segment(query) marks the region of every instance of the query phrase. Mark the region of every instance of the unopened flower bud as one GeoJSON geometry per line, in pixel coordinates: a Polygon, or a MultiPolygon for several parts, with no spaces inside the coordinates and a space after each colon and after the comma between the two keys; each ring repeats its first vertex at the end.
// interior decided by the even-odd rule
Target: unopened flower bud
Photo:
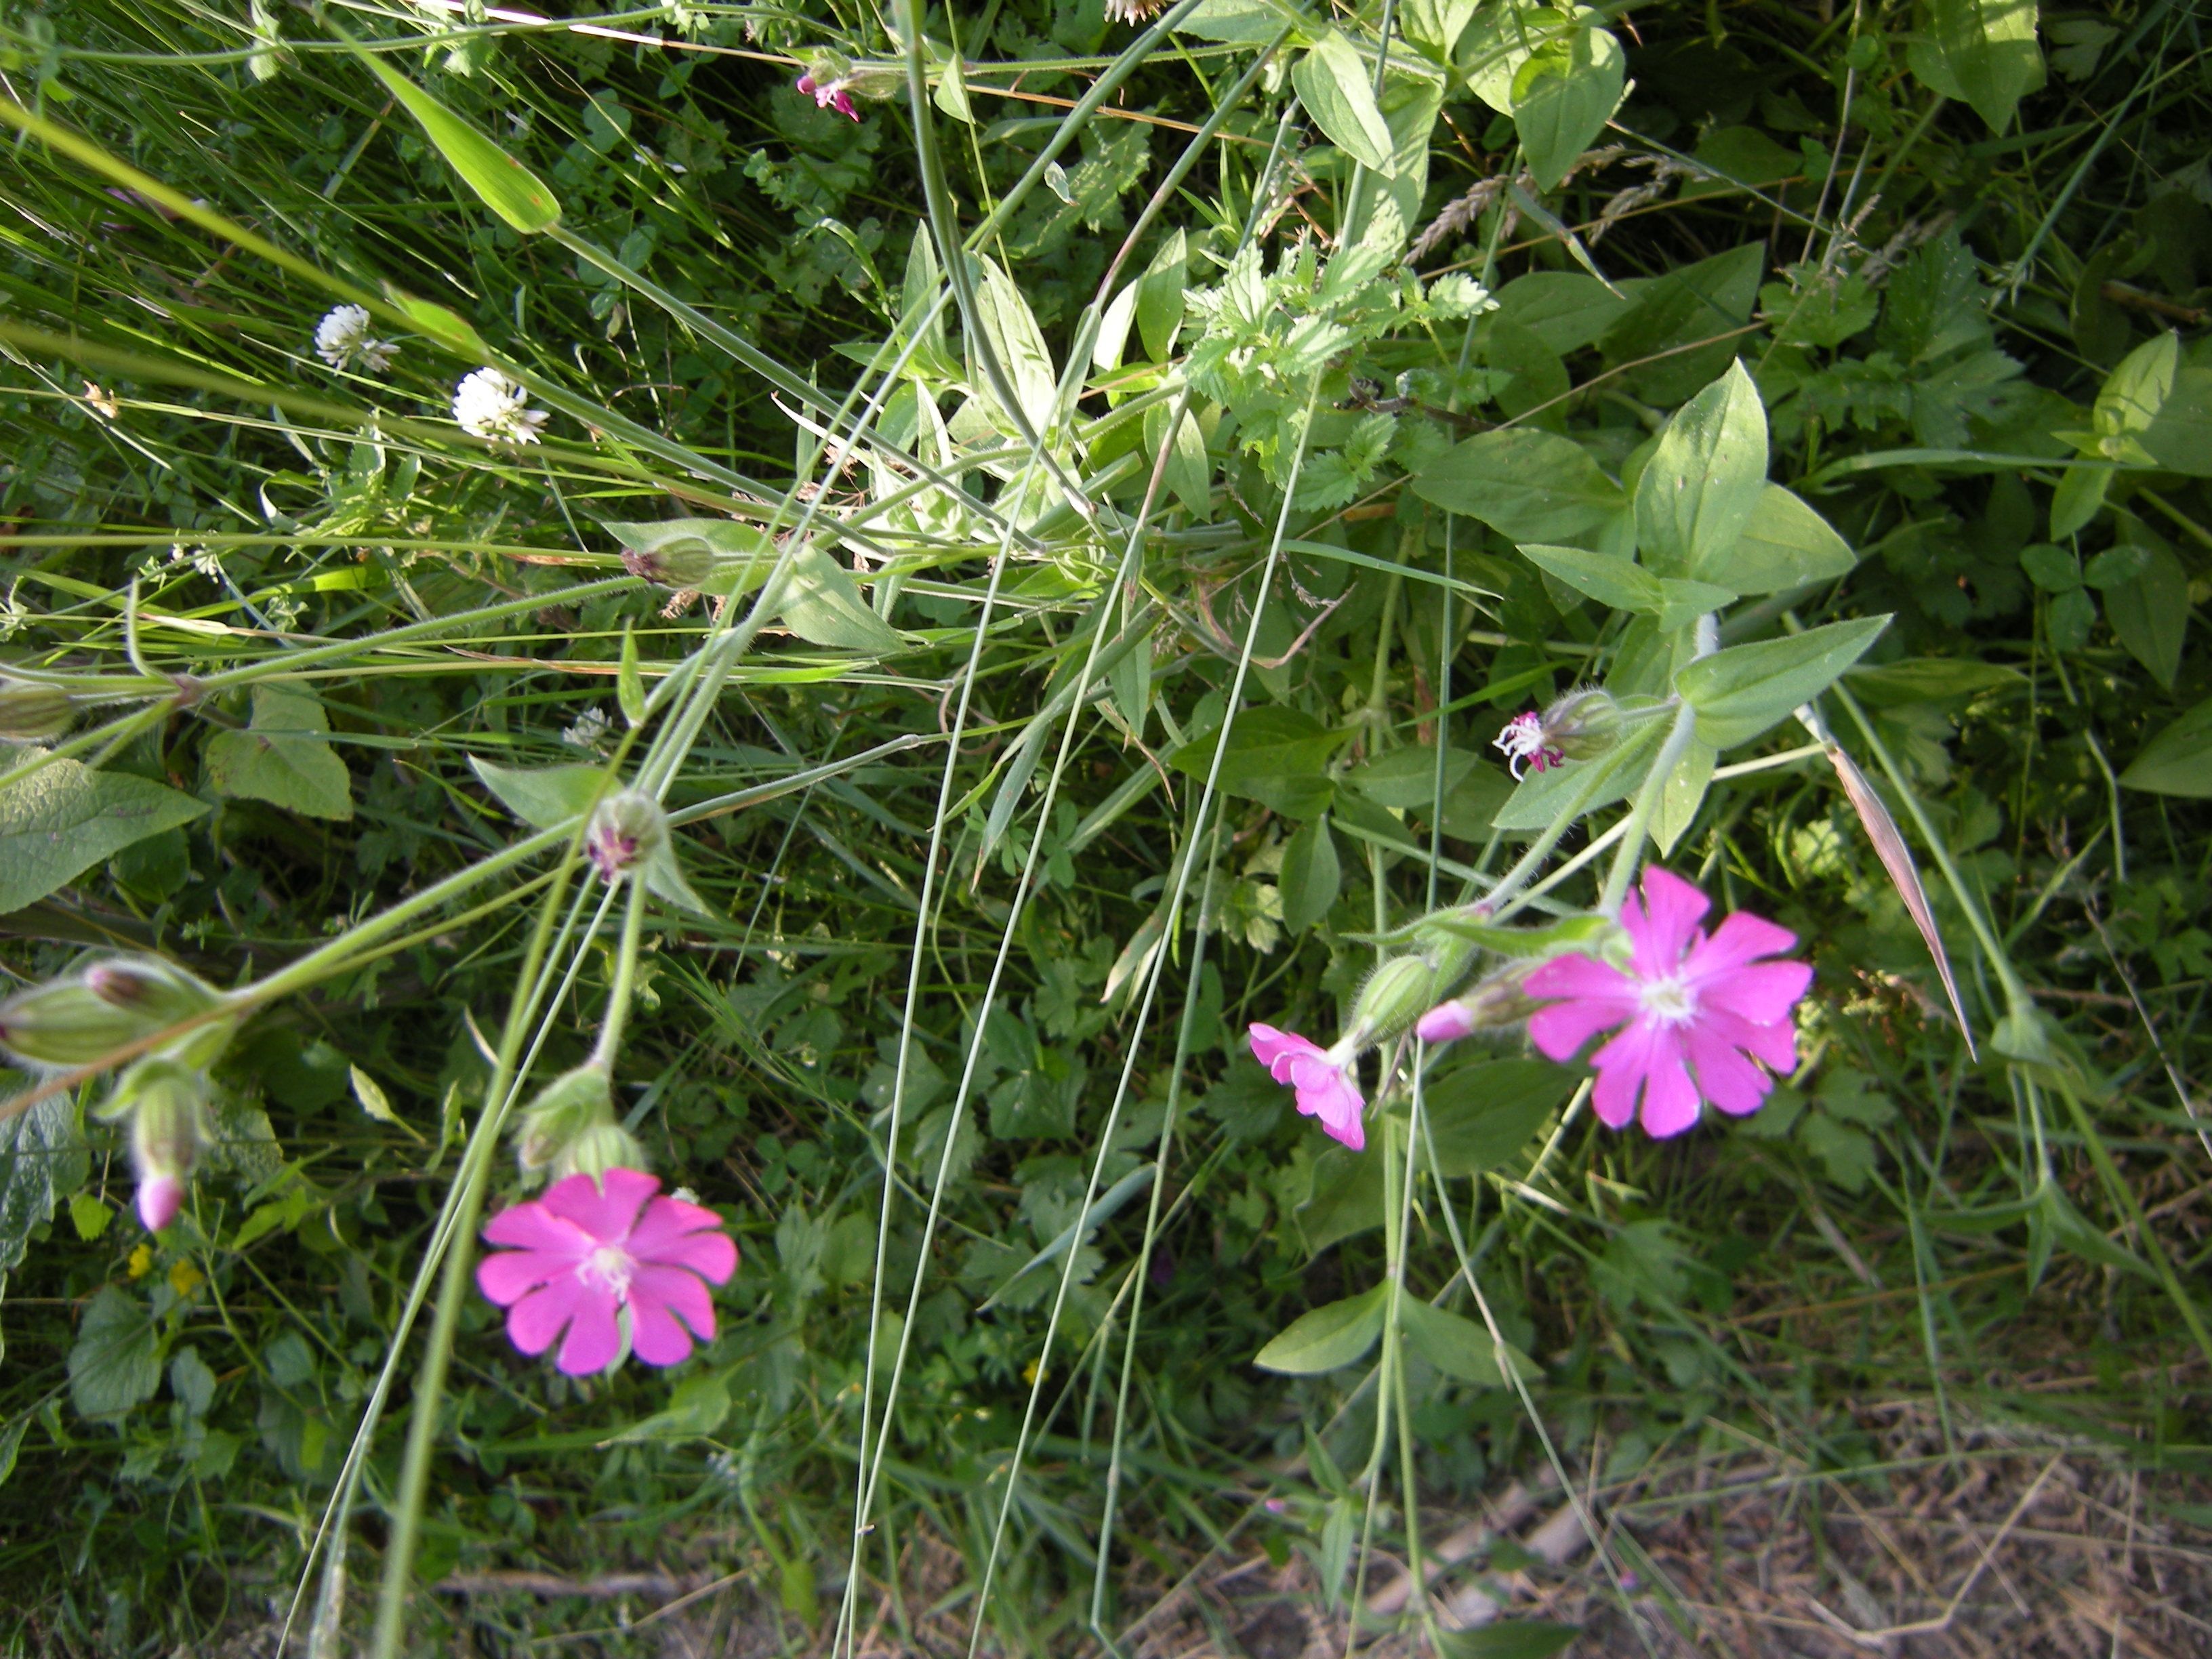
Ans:
{"type": "Polygon", "coordinates": [[[1386,960],[1370,973],[1354,1003],[1342,1042],[1354,1045],[1355,1052],[1406,1030],[1435,1002],[1437,982],[1436,967],[1419,955],[1406,955],[1386,960]]]}
{"type": "Polygon", "coordinates": [[[604,1066],[588,1064],[567,1072],[545,1085],[524,1109],[516,1127],[517,1159],[525,1176],[535,1176],[556,1168],[570,1146],[593,1125],[613,1121],[611,1079],[604,1066]]]}
{"type": "Polygon", "coordinates": [[[1522,1024],[1543,1005],[1526,994],[1522,983],[1535,962],[1512,963],[1456,997],[1439,1004],[1423,1015],[1416,1026],[1417,1035],[1428,1042],[1441,1043],[1458,1040],[1479,1030],[1507,1028],[1522,1024]]]}
{"type": "Polygon", "coordinates": [[[173,1221],[182,1203],[185,1182],[196,1164],[204,1139],[204,1106],[207,1085],[204,1074],[175,1062],[159,1059],[137,1061],[119,1080],[115,1095],[131,1109],[131,1154],[138,1180],[137,1208],[149,1231],[161,1231],[173,1221]]]}
{"type": "Polygon", "coordinates": [[[702,538],[675,538],[651,549],[626,548],[622,554],[623,563],[631,575],[678,591],[698,591],[708,586],[721,562],[702,538]]]}
{"type": "Polygon", "coordinates": [[[0,740],[35,743],[51,738],[65,731],[75,719],[70,698],[59,689],[47,685],[0,680],[0,740]]]}
{"type": "Polygon", "coordinates": [[[61,1070],[91,1064],[158,1030],[162,1024],[136,1010],[118,1007],[75,978],[36,987],[0,1003],[0,1042],[17,1059],[33,1066],[61,1070]]]}
{"type": "Polygon", "coordinates": [[[221,1000],[219,994],[196,975],[155,956],[129,956],[100,962],[85,969],[82,976],[84,985],[112,1007],[138,1012],[163,1025],[210,1009],[221,1000]]]}
{"type": "Polygon", "coordinates": [[[601,877],[611,884],[667,846],[668,836],[665,815],[652,796],[628,789],[604,799],[595,810],[586,833],[585,851],[601,877]]]}
{"type": "Polygon", "coordinates": [[[549,1171],[549,1179],[556,1182],[575,1174],[589,1175],[596,1181],[603,1178],[610,1169],[619,1168],[643,1170],[647,1164],[644,1149],[634,1136],[619,1124],[609,1120],[586,1127],[554,1161],[549,1171]]]}
{"type": "Polygon", "coordinates": [[[1590,759],[1610,750],[1617,741],[1621,714],[1618,702],[1604,690],[1592,687],[1571,691],[1547,708],[1540,721],[1545,744],[1571,760],[1590,759]]]}

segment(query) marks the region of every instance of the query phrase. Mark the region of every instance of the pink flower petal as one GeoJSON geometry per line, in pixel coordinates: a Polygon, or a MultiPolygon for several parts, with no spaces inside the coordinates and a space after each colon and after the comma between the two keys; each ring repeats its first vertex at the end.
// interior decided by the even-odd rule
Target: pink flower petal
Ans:
{"type": "Polygon", "coordinates": [[[627,1248],[635,1260],[647,1264],[664,1264],[685,1268],[718,1284],[728,1279],[738,1258],[736,1245],[720,1229],[720,1218],[711,1211],[666,1197],[652,1200],[629,1237],[627,1248]]]}
{"type": "Polygon", "coordinates": [[[1290,1062],[1300,1058],[1318,1055],[1322,1052],[1317,1045],[1297,1033],[1282,1031],[1263,1024],[1255,1022],[1249,1029],[1248,1040],[1255,1059],[1267,1069],[1276,1083],[1291,1082],[1290,1062]]]}
{"type": "Polygon", "coordinates": [[[1318,1053],[1292,1061],[1297,1109],[1301,1114],[1319,1116],[1327,1133],[1356,1152],[1364,1148],[1364,1099],[1354,1082],[1318,1053]]]}
{"type": "Polygon", "coordinates": [[[1722,1011],[1760,1025],[1786,1019],[1810,986],[1814,972],[1809,963],[1784,960],[1729,968],[1692,987],[1700,1009],[1722,1011]]]}
{"type": "Polygon", "coordinates": [[[480,1290],[492,1303],[503,1307],[513,1305],[528,1292],[562,1276],[574,1274],[575,1259],[566,1255],[537,1251],[499,1251],[486,1255],[477,1265],[477,1276],[480,1290]]]}
{"type": "Polygon", "coordinates": [[[1633,1120],[1645,1073],[1639,1059],[1648,1047],[1648,1029],[1640,1024],[1632,1026],[1601,1053],[1615,1054],[1615,1059],[1598,1070],[1592,1094],[1592,1107],[1599,1120],[1615,1130],[1624,1128],[1633,1120]],[[1633,1041],[1633,1050],[1621,1050],[1620,1045],[1633,1041]]]}
{"type": "Polygon", "coordinates": [[[1531,996],[1547,998],[1611,999],[1632,1008],[1637,1000],[1637,982],[1612,966],[1580,952],[1552,958],[1532,971],[1522,982],[1531,996]]]}
{"type": "Polygon", "coordinates": [[[1785,928],[1746,912],[1735,912],[1724,919],[1710,939],[1700,941],[1691,951],[1686,966],[1686,976],[1694,982],[1743,965],[1760,957],[1781,955],[1796,947],[1796,936],[1785,928]]]}
{"type": "Polygon", "coordinates": [[[1697,1086],[1706,1100],[1719,1109],[1734,1115],[1745,1115],[1759,1109],[1772,1087],[1771,1080],[1742,1052],[1710,1024],[1690,1027],[1686,1042],[1688,1056],[1696,1070],[1697,1086]]]}
{"type": "Polygon", "coordinates": [[[1621,920],[1634,945],[1633,960],[1638,974],[1654,979],[1674,974],[1692,942],[1697,924],[1710,908],[1710,902],[1695,885],[1656,866],[1645,868],[1641,884],[1643,902],[1640,907],[1632,899],[1625,904],[1621,920]]]}
{"type": "Polygon", "coordinates": [[[1721,1010],[1713,1010],[1706,1016],[1712,1030],[1737,1048],[1747,1050],[1779,1074],[1786,1076],[1795,1071],[1797,1062],[1796,1026],[1786,1019],[1767,1024],[1753,1023],[1721,1010]]]}
{"type": "Polygon", "coordinates": [[[599,1243],[618,1243],[626,1239],[646,1201],[659,1189],[657,1178],[639,1171],[617,1167],[608,1170],[599,1182],[585,1174],[570,1176],[549,1188],[539,1202],[554,1215],[570,1220],[599,1243]]]}
{"type": "Polygon", "coordinates": [[[579,1262],[596,1246],[594,1239],[572,1221],[554,1214],[538,1201],[527,1201],[513,1206],[492,1218],[483,1230],[483,1237],[489,1243],[552,1255],[579,1262]]]}
{"type": "Polygon", "coordinates": [[[571,1273],[527,1293],[508,1310],[507,1334],[518,1351],[532,1357],[544,1352],[568,1326],[580,1305],[595,1295],[571,1273]]]}
{"type": "Polygon", "coordinates": [[[711,1298],[697,1276],[678,1268],[641,1267],[632,1280],[629,1298],[634,1351],[641,1361],[659,1366],[676,1364],[690,1355],[694,1333],[701,1341],[712,1340],[716,1327],[711,1298]]]}
{"type": "Polygon", "coordinates": [[[1641,1121],[1647,1133],[1656,1138],[1668,1138],[1693,1127],[1699,1116],[1700,1097],[1683,1061],[1680,1036],[1674,1029],[1661,1027],[1654,1035],[1650,1067],[1646,1072],[1641,1121]]]}
{"type": "Polygon", "coordinates": [[[1463,1001],[1454,1000],[1438,1005],[1422,1015],[1416,1025],[1416,1034],[1424,1042],[1440,1044],[1456,1041],[1471,1034],[1475,1028],[1473,1012],[1463,1001]]]}
{"type": "Polygon", "coordinates": [[[1571,1060],[1591,1036],[1638,1016],[1635,1005],[1631,1001],[1594,999],[1552,1003],[1530,1018],[1529,1032],[1534,1045],[1548,1058],[1563,1062],[1571,1060]]]}
{"type": "Polygon", "coordinates": [[[613,1293],[586,1293],[580,1297],[556,1361],[557,1369],[569,1376],[588,1376],[605,1370],[620,1351],[621,1337],[616,1317],[617,1301],[613,1293]]]}

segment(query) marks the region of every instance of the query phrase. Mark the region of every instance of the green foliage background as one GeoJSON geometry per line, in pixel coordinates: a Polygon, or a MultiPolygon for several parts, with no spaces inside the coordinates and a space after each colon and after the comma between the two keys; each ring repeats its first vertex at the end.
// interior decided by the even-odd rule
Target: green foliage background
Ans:
{"type": "MultiPolygon", "coordinates": [[[[386,1363],[399,1379],[344,1528],[356,1581],[386,1571],[415,1358],[394,1336],[477,1131],[553,864],[522,862],[379,938],[362,930],[524,834],[474,767],[627,766],[694,709],[667,793],[699,912],[653,909],[617,1094],[662,1176],[727,1215],[744,1249],[713,1343],[682,1370],[573,1382],[514,1355],[480,1301],[459,1308],[411,1573],[671,1562],[737,1574],[799,1647],[867,1626],[911,1536],[943,1540],[993,1650],[1064,1653],[1127,1627],[1209,1548],[1304,1552],[1330,1600],[1418,1514],[1553,1460],[1620,1480],[1748,1413],[1841,1466],[1864,1455],[1846,1407],[1876,1389],[1929,1390],[1946,1419],[2032,1415],[2167,1469],[2203,1468],[2202,1327],[2204,1007],[2212,683],[2197,608],[2212,588],[2212,178],[2200,22],[2184,4],[1662,4],[1593,11],[1438,0],[1338,8],[1209,0],[1147,33],[1082,0],[930,10],[676,3],[526,27],[484,10],[88,3],[0,12],[12,147],[0,167],[0,514],[3,959],[29,985],[99,950],[160,951],[257,999],[217,1071],[218,1133],[179,1227],[147,1240],[98,1077],[73,1079],[0,1123],[0,1642],[20,1652],[159,1653],[316,1613],[312,1546],[386,1363]],[[1571,766],[1515,789],[1489,746],[1505,718],[1583,683],[1664,695],[1700,612],[1731,647],[1886,616],[1879,637],[1731,723],[1710,708],[1654,823],[1669,867],[1798,933],[1818,969],[1801,1074],[1755,1116],[1658,1144],[1592,1124],[1571,1069],[1476,1044],[1429,1055],[1415,1184],[1322,1140],[1244,1053],[1253,1019],[1328,1038],[1392,927],[1486,890],[1554,819],[1571,766]],[[1644,479],[1697,429],[1707,391],[1766,434],[1756,535],[1675,544],[1644,479]],[[743,653],[724,651],[767,572],[721,567],[703,598],[641,579],[643,526],[714,520],[724,547],[809,551],[743,653]],[[1285,1328],[1387,1283],[1437,1304],[1364,1361],[1255,1368],[1285,1328]],[[483,443],[449,418],[453,383],[495,358],[553,413],[542,445],[483,443]],[[1823,735],[1911,844],[1956,1003],[1823,735]],[[314,325],[341,298],[378,301],[388,374],[318,362],[314,325]],[[433,139],[455,120],[536,176],[489,205],[433,139]],[[890,1421],[853,1578],[855,1473],[890,1421]],[[857,122],[794,91],[799,71],[851,83],[857,122]],[[2075,1386],[2028,1391],[2024,1372],[2078,1346],[2075,1386]],[[982,237],[948,289],[945,228],[982,237]],[[1534,1360],[1510,1387],[1492,1337],[1534,1360]]],[[[581,1059],[614,976],[613,929],[558,938],[536,1076],[581,1059]]],[[[602,1613],[419,1596],[417,1639],[501,1653],[602,1613]]],[[[1544,905],[1588,907],[1635,769],[1624,765],[1544,905]]],[[[367,1632],[364,1590],[323,1617],[367,1632]]]]}

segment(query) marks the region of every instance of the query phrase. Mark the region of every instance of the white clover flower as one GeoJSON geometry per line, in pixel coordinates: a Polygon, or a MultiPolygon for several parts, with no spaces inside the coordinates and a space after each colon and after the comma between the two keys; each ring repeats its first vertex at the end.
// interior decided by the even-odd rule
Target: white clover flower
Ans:
{"type": "Polygon", "coordinates": [[[368,331],[372,318],[365,307],[352,303],[335,307],[321,319],[315,331],[315,349],[319,356],[334,369],[346,369],[356,356],[371,373],[381,374],[388,368],[398,349],[397,343],[371,337],[368,331]]]}
{"type": "Polygon", "coordinates": [[[453,399],[454,419],[466,432],[484,439],[506,439],[520,443],[537,442],[539,431],[550,416],[547,412],[527,408],[527,391],[495,368],[487,368],[472,372],[459,383],[453,399]]]}
{"type": "Polygon", "coordinates": [[[611,722],[603,709],[594,706],[585,709],[576,720],[562,732],[562,740],[568,744],[589,750],[600,749],[608,732],[611,722]]]}

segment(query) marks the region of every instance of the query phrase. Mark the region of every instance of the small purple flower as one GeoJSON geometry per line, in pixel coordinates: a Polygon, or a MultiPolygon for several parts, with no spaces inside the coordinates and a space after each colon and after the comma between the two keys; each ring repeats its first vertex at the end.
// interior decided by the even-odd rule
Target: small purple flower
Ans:
{"type": "Polygon", "coordinates": [[[833,108],[856,122],[860,118],[848,91],[848,81],[842,78],[818,83],[810,73],[801,75],[795,82],[796,91],[813,97],[818,108],[833,108]]]}
{"type": "Polygon", "coordinates": [[[1493,744],[1508,757],[1510,772],[1516,781],[1522,778],[1523,762],[1538,773],[1564,763],[1566,757],[1559,749],[1548,744],[1542,715],[1530,709],[1511,719],[1499,733],[1493,744]]]}
{"type": "Polygon", "coordinates": [[[1255,1022],[1249,1027],[1249,1040],[1254,1056],[1267,1068],[1274,1081],[1294,1087],[1298,1112],[1319,1117],[1326,1132],[1354,1152],[1364,1149],[1364,1099],[1350,1070],[1355,1055],[1324,1049],[1301,1036],[1255,1022]]]}

